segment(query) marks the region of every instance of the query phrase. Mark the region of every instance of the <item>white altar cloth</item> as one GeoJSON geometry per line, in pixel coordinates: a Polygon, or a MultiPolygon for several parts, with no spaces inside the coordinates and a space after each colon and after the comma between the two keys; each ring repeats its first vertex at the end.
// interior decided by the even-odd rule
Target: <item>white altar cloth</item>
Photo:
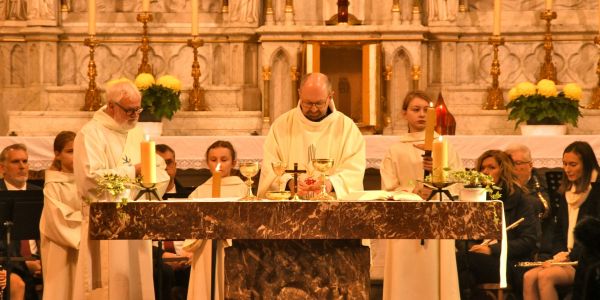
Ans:
{"type": "MultiPolygon", "coordinates": [[[[534,159],[534,167],[562,167],[562,152],[567,145],[574,141],[586,141],[591,144],[596,153],[600,158],[600,135],[533,136],[521,136],[517,135],[499,136],[494,135],[476,136],[465,135],[463,136],[448,136],[449,141],[460,155],[465,167],[473,167],[478,156],[485,151],[491,149],[503,149],[511,143],[521,143],[529,146],[532,150],[532,155],[534,159]]],[[[233,144],[238,154],[238,159],[241,161],[262,159],[264,136],[160,136],[156,142],[168,144],[175,150],[178,168],[206,168],[205,157],[205,151],[210,144],[217,140],[228,140],[233,144]]],[[[28,147],[30,166],[31,170],[42,170],[49,166],[54,156],[52,146],[54,137],[41,136],[31,137],[7,136],[0,138],[0,149],[14,143],[24,143],[28,147]]],[[[398,140],[398,136],[365,135],[366,146],[367,168],[378,168],[388,148],[398,140]]]]}

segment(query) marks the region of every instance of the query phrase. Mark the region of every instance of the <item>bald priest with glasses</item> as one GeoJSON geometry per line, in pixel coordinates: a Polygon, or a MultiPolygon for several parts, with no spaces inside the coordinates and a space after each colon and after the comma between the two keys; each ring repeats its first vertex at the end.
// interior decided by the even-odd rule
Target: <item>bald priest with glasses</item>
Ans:
{"type": "MultiPolygon", "coordinates": [[[[347,196],[350,192],[363,190],[363,179],[366,161],[365,156],[365,140],[353,120],[336,110],[334,102],[334,94],[331,83],[326,75],[319,73],[311,73],[304,76],[301,81],[299,91],[299,102],[297,107],[281,115],[273,123],[264,144],[264,157],[258,189],[258,196],[264,198],[267,191],[279,190],[277,177],[272,167],[272,162],[287,162],[288,169],[292,169],[294,163],[298,163],[299,169],[312,171],[310,157],[318,159],[324,158],[333,160],[333,166],[329,172],[329,176],[325,183],[328,192],[334,192],[339,200],[347,196]]],[[[298,180],[298,195],[303,198],[310,194],[318,194],[322,182],[316,176],[314,180],[298,180]]],[[[286,173],[282,178],[284,182],[289,182],[291,175],[286,173]]]]}
{"type": "MultiPolygon", "coordinates": [[[[140,145],[144,138],[144,132],[136,126],[141,110],[141,96],[136,86],[129,80],[112,81],[107,85],[106,100],[107,104],[94,113],[93,118],[78,132],[74,141],[74,173],[78,196],[82,203],[82,229],[73,295],[73,299],[154,299],[152,256],[152,245],[150,240],[115,240],[107,241],[89,240],[88,235],[90,201],[106,201],[107,194],[99,195],[97,191],[97,179],[106,174],[116,174],[133,179],[141,173],[141,154],[140,145]]],[[[165,170],[165,163],[160,156],[156,156],[156,178],[159,194],[164,193],[170,178],[165,170]]],[[[128,195],[131,200],[136,195],[128,195]]]]}

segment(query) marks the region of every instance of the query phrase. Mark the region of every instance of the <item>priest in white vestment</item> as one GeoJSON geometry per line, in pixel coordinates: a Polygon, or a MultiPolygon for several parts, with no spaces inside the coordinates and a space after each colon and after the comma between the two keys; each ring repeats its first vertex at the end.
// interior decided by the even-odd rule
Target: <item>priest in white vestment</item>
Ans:
{"type": "Polygon", "coordinates": [[[54,142],[55,158],[51,168],[45,171],[44,196],[44,206],[40,221],[40,233],[42,268],[44,283],[43,299],[73,299],[72,293],[74,284],[81,230],[81,202],[77,197],[77,193],[73,171],[73,141],[76,133],[69,131],[64,131],[58,134],[54,142]]]}
{"type": "MultiPolygon", "coordinates": [[[[96,179],[106,174],[124,175],[134,179],[140,172],[140,145],[144,138],[144,132],[136,126],[141,110],[141,96],[134,84],[129,81],[118,81],[108,86],[106,98],[108,103],[98,110],[90,121],[80,130],[75,139],[74,170],[78,196],[82,203],[82,231],[74,294],[74,299],[110,299],[139,300],[154,299],[152,259],[152,245],[150,240],[129,240],[95,241],[89,240],[88,234],[89,218],[89,202],[98,201],[106,201],[106,194],[98,196],[96,179]]],[[[157,156],[162,165],[157,166],[157,181],[163,183],[162,189],[166,188],[166,184],[169,178],[165,171],[164,161],[157,156]]],[[[130,195],[130,199],[136,195],[130,195]]]]}
{"type": "MultiPolygon", "coordinates": [[[[420,240],[398,239],[387,241],[384,275],[384,299],[456,300],[460,298],[455,253],[455,245],[454,240],[425,240],[423,245],[420,240]]],[[[381,170],[382,189],[389,191],[405,191],[419,194],[425,198],[428,194],[416,180],[422,180],[424,175],[423,160],[422,156],[424,152],[414,145],[424,144],[425,112],[430,102],[427,96],[421,92],[413,92],[408,94],[403,105],[403,113],[408,122],[410,132],[401,136],[399,142],[391,146],[382,162],[381,170]]],[[[462,163],[450,144],[447,158],[449,167],[454,170],[462,169],[462,163]]]]}
{"type": "MultiPolygon", "coordinates": [[[[299,170],[310,170],[309,147],[314,144],[314,158],[328,158],[334,160],[333,168],[329,171],[330,176],[326,182],[328,192],[335,192],[338,199],[344,199],[350,192],[363,190],[363,178],[366,164],[365,143],[364,138],[353,120],[336,110],[333,99],[333,91],[326,75],[319,73],[308,74],[302,79],[299,91],[299,102],[297,107],[283,114],[273,122],[264,144],[264,155],[258,189],[258,197],[265,198],[266,191],[279,190],[277,177],[272,167],[272,162],[280,161],[287,163],[288,169],[292,168],[294,163],[298,163],[299,170]]],[[[320,184],[320,180],[308,185],[304,180],[299,180],[298,187],[298,194],[302,196],[310,192],[318,193],[320,184]]],[[[291,178],[291,174],[284,174],[281,182],[286,182],[291,178]]]]}

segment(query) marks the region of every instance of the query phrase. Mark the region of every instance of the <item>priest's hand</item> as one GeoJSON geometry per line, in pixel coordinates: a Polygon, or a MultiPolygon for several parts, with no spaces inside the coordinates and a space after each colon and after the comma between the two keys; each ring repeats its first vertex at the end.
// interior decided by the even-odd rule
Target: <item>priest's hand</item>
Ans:
{"type": "Polygon", "coordinates": [[[432,189],[429,188],[424,186],[417,186],[413,191],[413,193],[418,195],[423,199],[428,199],[432,192],[432,189]]]}
{"type": "Polygon", "coordinates": [[[490,255],[492,254],[490,246],[478,244],[473,246],[469,249],[470,252],[479,253],[483,254],[490,255]]]}
{"type": "MultiPolygon", "coordinates": [[[[321,181],[320,180],[316,181],[309,181],[305,180],[306,178],[307,177],[302,178],[301,176],[298,181],[298,190],[297,194],[302,197],[303,197],[312,192],[313,193],[318,193],[320,190],[321,185],[321,181]]],[[[331,187],[331,183],[329,183],[329,187],[328,191],[330,191],[331,187]]]]}
{"type": "Polygon", "coordinates": [[[563,251],[564,252],[560,252],[554,255],[552,261],[555,262],[566,262],[570,260],[569,257],[569,252],[563,251]]]}
{"type": "Polygon", "coordinates": [[[187,257],[182,257],[177,255],[177,254],[169,252],[163,252],[162,259],[169,258],[181,258],[181,260],[165,262],[168,265],[174,270],[181,270],[185,268],[189,265],[190,265],[190,259],[187,257]]]}

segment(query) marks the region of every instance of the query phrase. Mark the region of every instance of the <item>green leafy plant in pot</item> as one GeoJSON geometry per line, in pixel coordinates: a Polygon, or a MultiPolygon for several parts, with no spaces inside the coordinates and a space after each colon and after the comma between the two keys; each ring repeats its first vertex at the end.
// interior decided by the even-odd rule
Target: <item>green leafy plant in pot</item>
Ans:
{"type": "Polygon", "coordinates": [[[499,191],[501,188],[495,185],[494,181],[492,176],[485,174],[475,170],[457,170],[449,172],[449,180],[453,182],[462,183],[464,188],[470,189],[477,188],[481,188],[490,195],[491,199],[495,200],[499,199],[501,195],[499,191]]]}
{"type": "Polygon", "coordinates": [[[155,80],[152,74],[146,73],[140,73],[135,80],[135,84],[141,92],[142,96],[141,106],[144,109],[140,116],[140,122],[160,122],[164,118],[171,120],[175,112],[179,110],[181,105],[181,102],[179,98],[181,90],[181,82],[175,77],[171,75],[165,75],[155,80]]]}

